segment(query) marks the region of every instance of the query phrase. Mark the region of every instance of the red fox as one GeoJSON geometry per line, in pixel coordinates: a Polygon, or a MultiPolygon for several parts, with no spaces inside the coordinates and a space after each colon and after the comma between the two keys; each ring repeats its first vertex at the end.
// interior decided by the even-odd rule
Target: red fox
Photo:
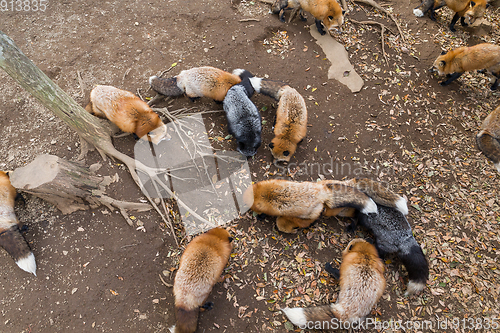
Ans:
{"type": "Polygon", "coordinates": [[[160,78],[156,76],[149,77],[149,82],[153,90],[161,94],[169,96],[179,96],[185,93],[191,100],[201,97],[206,97],[211,98],[218,102],[222,102],[226,96],[227,92],[232,86],[241,82],[241,78],[237,74],[233,74],[214,67],[207,66],[203,67],[199,67],[181,71],[176,77],[166,78],[160,78]]]}
{"type": "Polygon", "coordinates": [[[337,2],[336,0],[275,0],[272,6],[272,10],[273,14],[279,14],[280,21],[284,22],[284,9],[293,9],[300,8],[299,15],[302,21],[306,20],[303,15],[303,11],[307,11],[313,15],[315,19],[315,23],[319,33],[323,36],[327,32],[324,30],[322,25],[324,25],[329,32],[333,33],[335,29],[340,28],[343,23],[343,16],[345,12],[337,2]]]}
{"type": "Polygon", "coordinates": [[[422,17],[425,13],[429,11],[429,15],[432,20],[436,20],[434,15],[436,10],[444,6],[448,7],[455,12],[449,27],[451,31],[455,32],[456,30],[454,26],[460,17],[462,26],[467,26],[468,24],[472,24],[479,18],[484,16],[486,9],[489,5],[486,0],[424,0],[418,7],[413,10],[415,16],[422,17]]]}
{"type": "Polygon", "coordinates": [[[493,162],[495,167],[498,172],[500,172],[500,105],[486,117],[482,124],[480,132],[478,133],[476,137],[478,148],[482,151],[485,156],[493,162]]]}
{"type": "MultiPolygon", "coordinates": [[[[290,233],[296,232],[296,229],[308,227],[321,215],[325,207],[330,208],[328,216],[332,216],[334,208],[343,207],[353,207],[364,212],[366,214],[377,212],[375,203],[363,193],[352,187],[341,184],[328,184],[309,182],[297,182],[278,179],[273,179],[255,183],[244,192],[244,202],[255,212],[259,214],[264,214],[277,217],[276,223],[278,228],[281,232],[290,233]]],[[[342,213],[341,209],[338,213],[342,213]]]]}
{"type": "Polygon", "coordinates": [[[85,109],[90,113],[101,118],[106,118],[118,126],[123,132],[134,133],[137,137],[145,139],[157,144],[165,138],[167,133],[167,127],[153,110],[143,101],[133,93],[110,86],[98,85],[91,91],[90,98],[90,102],[85,109]]]}
{"type": "Polygon", "coordinates": [[[332,273],[335,277],[340,278],[340,291],[336,303],[322,306],[305,308],[285,308],[282,311],[292,323],[303,329],[312,329],[316,323],[333,323],[332,319],[336,318],[342,321],[351,323],[359,321],[365,318],[370,312],[382,295],[385,289],[386,283],[384,276],[384,265],[382,261],[378,256],[376,248],[371,244],[362,239],[355,239],[351,241],[343,252],[343,257],[339,272],[331,267],[327,265],[326,270],[332,273]]]}
{"type": "Polygon", "coordinates": [[[0,244],[13,258],[18,266],[25,271],[34,274],[36,277],[36,265],[35,258],[29,246],[19,230],[19,221],[18,221],[14,211],[14,206],[16,195],[16,189],[11,185],[9,177],[5,172],[0,171],[0,244]]]}
{"type": "Polygon", "coordinates": [[[448,79],[440,83],[442,85],[447,85],[459,77],[465,72],[475,70],[490,71],[496,78],[490,89],[495,91],[498,87],[500,75],[500,45],[496,45],[487,43],[483,43],[469,47],[460,47],[438,56],[430,70],[432,72],[438,72],[439,75],[447,75],[448,79]]]}
{"type": "Polygon", "coordinates": [[[220,277],[224,269],[228,262],[232,249],[232,238],[225,229],[218,227],[211,230],[194,238],[187,246],[181,257],[178,271],[175,278],[174,283],[173,290],[175,298],[176,320],[176,325],[169,330],[175,333],[191,333],[196,331],[200,307],[209,308],[214,304],[205,303],[213,287],[220,277]]]}
{"type": "Polygon", "coordinates": [[[307,108],[303,97],[293,88],[287,85],[268,80],[252,77],[250,80],[254,89],[258,92],[274,98],[279,101],[276,117],[276,123],[274,129],[275,136],[269,145],[273,156],[276,162],[284,161],[289,162],[297,147],[297,144],[302,141],[306,135],[307,129],[307,108]]]}

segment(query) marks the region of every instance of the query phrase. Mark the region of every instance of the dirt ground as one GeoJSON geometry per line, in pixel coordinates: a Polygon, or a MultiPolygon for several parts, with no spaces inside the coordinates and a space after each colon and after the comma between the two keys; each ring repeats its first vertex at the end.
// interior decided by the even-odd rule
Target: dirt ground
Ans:
{"type": "MultiPolygon", "coordinates": [[[[468,331],[499,315],[499,241],[500,221],[498,189],[500,179],[492,164],[475,148],[475,134],[486,115],[500,104],[499,93],[490,91],[486,76],[471,72],[444,88],[427,70],[441,50],[485,41],[499,44],[499,9],[488,9],[487,24],[474,28],[457,27],[457,34],[447,29],[452,13],[444,8],[433,23],[428,17],[416,18],[412,12],[419,0],[389,1],[389,7],[402,25],[405,41],[398,34],[394,23],[368,6],[350,4],[343,33],[332,36],[347,47],[351,63],[364,80],[363,90],[354,94],[326,74],[331,65],[307,29],[313,20],[282,23],[269,10],[269,5],[256,1],[63,1],[49,0],[46,13],[0,12],[0,30],[7,34],[30,59],[83,107],[94,84],[107,84],[151,97],[147,78],[177,64],[167,75],[206,64],[226,70],[245,68],[257,76],[285,81],[305,97],[309,114],[308,135],[296,152],[286,173],[274,166],[269,149],[276,102],[256,94],[252,99],[263,115],[263,143],[256,156],[249,160],[253,181],[279,177],[302,180],[364,176],[380,180],[408,199],[411,225],[431,264],[428,286],[420,296],[403,297],[408,275],[396,257],[386,259],[387,290],[370,317],[383,321],[433,321],[432,330],[409,326],[406,332],[437,331],[437,320],[459,323],[455,331],[468,331]],[[385,37],[386,63],[382,54],[379,27],[358,25],[350,20],[376,20],[391,29],[385,37]]],[[[177,248],[173,237],[155,212],[137,214],[138,228],[129,227],[119,213],[102,208],[64,215],[44,201],[25,194],[26,203],[16,206],[17,216],[30,229],[24,234],[35,255],[38,269],[36,278],[19,269],[5,251],[0,251],[0,272],[1,332],[166,332],[174,322],[172,289],[161,281],[171,285],[182,249],[177,248]]],[[[339,284],[322,270],[326,261],[340,262],[340,253],[353,236],[344,230],[349,220],[323,219],[292,236],[277,232],[273,219],[258,221],[249,213],[231,223],[229,229],[235,237],[235,247],[222,283],[216,285],[209,300],[215,303],[214,309],[200,315],[198,332],[300,332],[278,310],[286,306],[310,306],[335,301],[339,284]]],[[[66,124],[44,108],[5,73],[0,70],[0,169],[11,170],[25,165],[44,152],[75,161],[81,151],[78,136],[66,124]]],[[[103,162],[95,150],[85,158],[86,166],[101,161],[100,175],[120,175],[120,181],[110,186],[110,194],[116,198],[133,201],[145,199],[123,166],[115,161],[103,162]]],[[[228,133],[223,112],[205,118],[206,123],[221,140],[213,140],[216,148],[235,149],[235,139],[225,139],[228,133]]],[[[222,106],[204,98],[193,102],[183,96],[159,105],[175,109],[194,106],[200,110],[220,110],[222,106]]],[[[134,139],[130,136],[114,140],[118,150],[133,156],[134,139]]],[[[178,224],[175,229],[182,248],[188,242],[178,224]]],[[[355,235],[368,236],[362,229],[355,235]]]]}

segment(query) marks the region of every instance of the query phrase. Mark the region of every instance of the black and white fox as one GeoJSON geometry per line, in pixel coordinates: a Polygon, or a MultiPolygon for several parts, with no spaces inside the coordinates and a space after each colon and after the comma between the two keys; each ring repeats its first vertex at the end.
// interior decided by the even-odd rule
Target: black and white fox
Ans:
{"type": "Polygon", "coordinates": [[[249,71],[238,69],[233,71],[233,75],[238,75],[242,80],[240,83],[233,86],[229,89],[223,101],[223,108],[225,112],[228,123],[228,127],[229,133],[233,135],[237,142],[237,150],[242,154],[248,157],[254,156],[261,144],[261,139],[262,125],[261,116],[256,106],[250,99],[254,92],[254,89],[249,80],[253,76],[249,71]]]}
{"type": "MultiPolygon", "coordinates": [[[[404,215],[398,209],[377,205],[378,210],[378,214],[363,214],[361,211],[358,215],[358,223],[372,232],[375,237],[375,245],[381,258],[390,253],[396,253],[408,271],[409,279],[406,295],[417,293],[424,289],[428,278],[429,272],[428,263],[422,250],[413,235],[411,227],[404,215]]],[[[350,227],[353,231],[357,226],[354,220],[350,227]]]]}

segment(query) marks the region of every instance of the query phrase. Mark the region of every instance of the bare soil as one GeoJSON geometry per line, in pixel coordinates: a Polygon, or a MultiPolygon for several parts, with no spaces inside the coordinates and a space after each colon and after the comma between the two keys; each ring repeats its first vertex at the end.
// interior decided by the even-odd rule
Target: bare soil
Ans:
{"type": "MultiPolygon", "coordinates": [[[[397,258],[387,259],[387,290],[371,315],[379,320],[424,320],[498,317],[499,223],[498,173],[475,146],[475,136],[483,118],[499,104],[499,92],[491,92],[483,74],[469,73],[445,88],[427,70],[442,49],[485,41],[499,43],[498,9],[488,11],[487,24],[476,28],[459,28],[455,35],[446,28],[452,13],[444,8],[435,23],[427,17],[415,18],[412,12],[419,0],[388,1],[408,40],[403,42],[393,22],[367,6],[350,5],[343,34],[333,36],[347,47],[351,62],[366,84],[356,95],[338,82],[326,78],[330,63],[308,30],[314,19],[284,23],[269,12],[269,5],[256,1],[71,1],[50,0],[47,13],[0,12],[0,30],[7,34],[30,59],[83,107],[88,101],[88,95],[94,84],[107,84],[151,97],[147,78],[177,64],[167,75],[175,75],[181,70],[208,64],[228,71],[243,67],[258,76],[284,81],[304,94],[309,112],[309,132],[285,171],[274,166],[267,146],[272,138],[276,102],[257,94],[252,98],[264,120],[263,143],[256,156],[249,160],[253,181],[276,177],[304,180],[366,176],[382,181],[409,200],[409,220],[429,259],[431,271],[428,287],[420,296],[403,297],[407,275],[397,258]],[[379,20],[391,30],[385,39],[388,64],[382,56],[379,27],[357,25],[348,20],[379,20]]],[[[49,204],[28,195],[25,203],[15,207],[19,219],[30,228],[25,235],[37,259],[37,277],[22,272],[5,252],[0,250],[0,272],[1,332],[166,332],[175,321],[172,289],[161,281],[172,284],[181,252],[167,228],[154,212],[137,214],[138,228],[129,227],[119,213],[102,208],[63,215],[49,204]]],[[[290,236],[277,232],[273,219],[258,222],[250,212],[230,225],[229,230],[236,236],[234,254],[225,272],[225,281],[216,285],[209,300],[215,303],[214,309],[200,315],[198,332],[275,332],[298,331],[278,310],[286,306],[307,306],[335,301],[339,285],[321,269],[326,261],[340,260],[342,250],[353,236],[345,231],[348,220],[320,219],[312,227],[290,236]]],[[[29,163],[39,154],[48,153],[75,161],[80,151],[79,136],[0,70],[0,169],[11,170],[29,163]]],[[[137,201],[145,198],[122,165],[115,161],[103,162],[95,150],[86,157],[85,164],[103,163],[99,175],[119,175],[121,181],[110,186],[110,195],[118,199],[137,201]]],[[[199,110],[220,110],[222,106],[204,98],[193,102],[182,96],[167,103],[171,109],[196,106],[199,110]]],[[[222,138],[227,137],[227,125],[222,113],[205,117],[206,125],[222,138]]],[[[129,136],[114,140],[117,149],[132,156],[135,140],[129,136]]],[[[235,140],[214,141],[215,148],[236,149],[235,140]]],[[[188,243],[179,224],[175,227],[182,246],[188,243]]],[[[361,229],[356,236],[369,236],[361,229]]],[[[460,326],[459,331],[471,330],[460,326]]]]}

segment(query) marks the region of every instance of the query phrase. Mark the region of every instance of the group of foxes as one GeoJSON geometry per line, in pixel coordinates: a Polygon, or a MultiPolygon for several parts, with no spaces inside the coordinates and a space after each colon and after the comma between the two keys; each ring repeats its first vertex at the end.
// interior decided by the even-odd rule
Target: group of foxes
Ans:
{"type": "MultiPolygon", "coordinates": [[[[361,239],[353,239],[343,251],[340,271],[327,262],[325,269],[340,281],[340,292],[335,304],[310,308],[286,308],[282,311],[295,325],[302,326],[311,321],[329,321],[333,318],[353,322],[366,317],[384,292],[385,284],[383,258],[385,254],[396,253],[408,271],[407,294],[417,293],[424,289],[429,273],[428,263],[420,246],[415,239],[406,217],[408,210],[405,199],[374,181],[367,179],[352,179],[344,181],[326,180],[315,182],[301,182],[273,179],[253,183],[244,194],[244,202],[259,216],[275,216],[277,229],[285,233],[293,233],[299,228],[306,228],[321,216],[341,216],[354,218],[349,230],[354,230],[359,223],[375,236],[374,244],[361,239]]],[[[248,157],[254,156],[261,144],[262,121],[258,109],[250,99],[255,92],[269,96],[278,101],[274,137],[268,145],[275,162],[289,162],[307,131],[307,110],[305,101],[297,90],[284,83],[256,77],[246,70],[236,69],[231,73],[212,67],[206,66],[181,71],[177,76],[168,78],[150,77],[149,84],[158,93],[169,96],[185,95],[191,99],[207,97],[223,104],[229,131],[236,140],[238,151],[248,157]]],[[[210,309],[211,304],[205,302],[227,263],[232,250],[232,238],[224,228],[215,228],[194,238],[187,246],[181,258],[173,289],[175,298],[176,324],[172,331],[178,333],[196,331],[200,308],[210,309]]],[[[99,85],[92,90],[86,110],[93,115],[110,120],[123,131],[158,144],[167,137],[167,127],[149,105],[132,93],[114,87],[99,85]]],[[[461,47],[442,54],[435,61],[431,70],[449,77],[440,84],[447,85],[466,71],[476,70],[489,71],[496,77],[491,89],[498,89],[500,74],[500,46],[486,43],[470,47],[461,47]]],[[[35,257],[20,232],[19,223],[14,212],[15,190],[10,183],[8,174],[0,171],[0,243],[12,256],[20,268],[36,275],[35,257]]],[[[314,16],[317,28],[321,34],[332,33],[342,26],[344,13],[336,0],[276,0],[271,10],[282,20],[285,9],[300,8],[300,17],[304,20],[303,11],[307,11],[314,16]]],[[[429,12],[432,20],[436,9],[446,6],[456,12],[450,25],[451,31],[459,18],[464,26],[483,16],[487,5],[486,0],[425,0],[413,11],[417,17],[429,12]]],[[[500,106],[485,119],[477,138],[478,148],[491,160],[500,173],[500,106]]]]}

